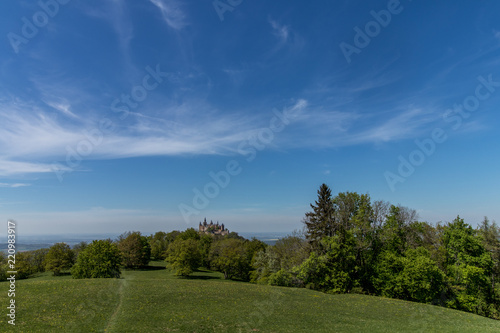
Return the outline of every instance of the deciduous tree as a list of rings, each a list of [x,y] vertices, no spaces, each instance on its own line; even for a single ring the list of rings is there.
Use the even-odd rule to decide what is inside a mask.
[[[150,260],[151,254],[151,248],[147,237],[142,236],[140,232],[128,232],[119,236],[117,243],[118,247],[121,252],[122,256],[122,263],[125,267],[130,268],[137,268],[147,266]]]
[[[192,238],[183,239],[179,237],[174,242],[169,245],[167,252],[167,256],[165,260],[170,263],[171,267],[176,271],[176,275],[184,276],[188,276],[194,272],[201,264],[202,258],[198,241]]]
[[[240,278],[238,279],[248,280],[250,269],[250,262],[248,258],[245,241],[237,239],[227,238],[213,243],[210,253],[210,263],[212,267],[223,273],[225,279]]]
[[[68,269],[72,267],[74,263],[74,253],[71,249],[69,245],[65,243],[57,243],[50,247],[45,257],[45,269],[48,271],[53,271],[55,276],[59,275],[62,270]]]
[[[109,240],[95,240],[79,253],[77,260],[71,271],[73,278],[120,278],[120,269],[121,255],[120,251],[115,243],[108,239]]]

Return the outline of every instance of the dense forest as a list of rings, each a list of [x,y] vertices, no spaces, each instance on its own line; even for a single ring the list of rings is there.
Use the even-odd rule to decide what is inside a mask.
[[[47,249],[16,253],[17,278],[26,278],[40,272],[51,271],[56,275],[70,274],[75,278],[108,278],[119,277],[123,268],[134,269],[147,266],[150,260],[165,260],[168,267],[181,277],[188,276],[201,267],[222,272],[225,278],[279,286],[308,288],[330,293],[355,293],[381,296],[437,305],[469,312],[500,320],[500,288],[497,283],[500,275],[500,227],[486,218],[474,229],[459,217],[448,223],[431,224],[419,221],[415,210],[381,201],[371,201],[369,195],[352,192],[339,193],[334,197],[329,187],[323,183],[318,190],[318,198],[311,206],[312,211],[305,213],[303,230],[281,239],[273,247],[256,239],[248,240],[233,232],[225,236],[201,233],[192,228],[184,231],[160,232],[145,237],[139,232],[127,232],[115,240],[96,240],[89,244],[82,242],[71,249],[66,243],[58,243]],[[4,279],[8,270],[6,257],[1,257],[0,278]]]

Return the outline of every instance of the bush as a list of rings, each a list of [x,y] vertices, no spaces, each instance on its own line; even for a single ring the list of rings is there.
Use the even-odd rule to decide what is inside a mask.
[[[48,252],[45,256],[45,269],[48,271],[53,271],[54,276],[59,275],[61,271],[67,269],[71,268],[74,262],[74,253],[68,245],[64,243],[57,243],[49,248]]]
[[[71,271],[73,278],[120,278],[120,267],[121,257],[120,252],[116,244],[115,244],[110,240],[95,240],[79,253],[76,263],[72,268]]]
[[[289,287],[293,287],[297,286],[297,282],[294,276],[289,272],[283,269],[282,269],[277,272],[270,275],[268,279],[268,283],[269,285],[278,286]]]

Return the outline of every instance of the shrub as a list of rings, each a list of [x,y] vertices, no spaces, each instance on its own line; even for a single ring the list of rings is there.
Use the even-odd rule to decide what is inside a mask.
[[[121,257],[120,252],[116,244],[115,244],[110,240],[95,240],[79,253],[76,263],[72,268],[71,271],[73,278],[120,278],[120,267]]]
[[[51,247],[48,252],[45,256],[45,269],[48,271],[53,271],[54,275],[55,276],[59,275],[62,270],[71,268],[74,262],[74,253],[68,245],[64,243],[57,243]]]

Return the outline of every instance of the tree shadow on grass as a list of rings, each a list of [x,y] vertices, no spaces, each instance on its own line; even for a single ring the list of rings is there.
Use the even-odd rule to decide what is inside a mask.
[[[143,266],[145,267],[133,268],[124,268],[124,270],[131,271],[153,271],[162,270],[166,270],[166,267],[162,266]]]
[[[185,279],[194,280],[208,280],[217,279],[221,279],[220,277],[216,276],[197,275],[196,275],[192,276],[188,276],[184,277]]]

